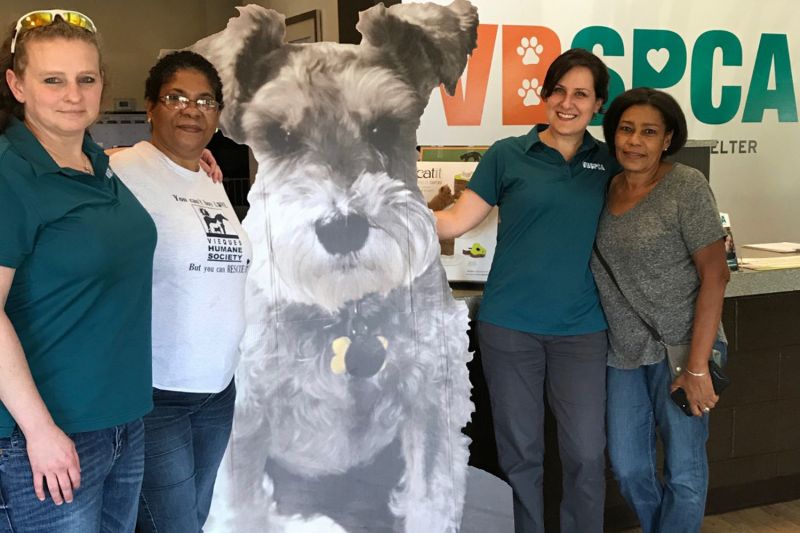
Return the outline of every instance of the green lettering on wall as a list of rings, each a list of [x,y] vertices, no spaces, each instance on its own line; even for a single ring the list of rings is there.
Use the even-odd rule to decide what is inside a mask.
[[[575,36],[570,48],[580,48],[592,51],[596,45],[600,45],[603,56],[624,56],[624,44],[622,38],[616,31],[611,28],[603,26],[592,26],[581,29]],[[607,109],[609,103],[625,90],[624,82],[619,74],[609,67],[609,91],[608,102],[605,102],[603,107]],[[596,115],[590,124],[593,125],[602,125],[602,115]]]
[[[673,86],[679,82],[685,73],[687,62],[687,54],[686,47],[681,37],[677,33],[667,30],[634,29],[633,46],[632,87],[648,86],[655,88],[665,88]]]
[[[730,32],[718,30],[712,30],[701,34],[695,43],[692,55],[691,76],[691,105],[695,117],[702,122],[709,124],[723,124],[733,119],[739,108],[741,101],[741,86],[722,86],[719,106],[714,107],[712,98],[713,88],[714,56],[715,50],[721,50],[721,65],[726,66],[742,66],[742,47],[738,38]]]
[[[762,122],[765,109],[777,109],[779,122],[798,122],[797,110],[787,37],[785,34],[762,34],[759,45],[743,114],[742,122]],[[769,89],[770,75],[774,68],[775,89]]]

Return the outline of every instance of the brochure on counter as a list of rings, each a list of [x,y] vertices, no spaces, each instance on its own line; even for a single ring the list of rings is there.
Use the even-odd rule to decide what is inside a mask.
[[[741,265],[745,268],[752,270],[775,270],[800,268],[800,256],[796,255],[788,256],[761,258],[749,258],[745,257],[741,259]]]
[[[483,222],[475,228],[456,239],[440,241],[442,258],[448,280],[453,281],[463,281],[486,282],[496,246],[498,211],[495,206]],[[477,162],[435,162],[419,161],[417,165],[417,177],[418,185],[428,205],[432,210],[437,211],[450,208],[466,187],[477,165]]]
[[[745,246],[743,247],[779,253],[800,253],[800,243],[788,242],[777,242],[773,243],[753,244],[742,245]]]

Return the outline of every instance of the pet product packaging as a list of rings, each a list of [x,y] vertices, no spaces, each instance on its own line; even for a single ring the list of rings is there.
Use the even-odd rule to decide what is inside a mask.
[[[496,247],[498,216],[498,210],[495,206],[479,225],[458,238],[440,241],[442,260],[449,281],[463,281],[486,282]],[[417,182],[429,208],[435,211],[446,209],[453,205],[467,187],[472,174],[477,166],[477,162],[432,162],[422,161],[417,163]]]

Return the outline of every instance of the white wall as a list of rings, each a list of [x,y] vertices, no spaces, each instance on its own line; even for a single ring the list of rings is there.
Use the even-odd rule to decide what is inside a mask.
[[[500,25],[495,40],[484,40],[485,51],[494,43],[488,75],[467,69],[465,80],[487,79],[483,111],[479,125],[447,124],[442,97],[436,89],[423,116],[418,134],[419,144],[487,144],[504,137],[523,134],[533,121],[504,122],[504,102],[523,98],[524,80],[543,79],[549,60],[527,64],[516,52],[521,42],[515,31],[524,31],[524,38],[556,36],[558,46],[545,48],[555,54],[570,47],[576,34],[589,27],[603,26],[618,36],[623,50],[606,53],[602,46],[593,48],[620,77],[626,88],[632,88],[635,70],[647,66],[661,73],[665,56],[674,60],[666,39],[657,42],[643,36],[637,44],[636,33],[670,32],[685,45],[685,65],[677,79],[661,85],[680,102],[687,117],[690,139],[720,141],[724,148],[711,156],[711,184],[721,211],[729,213],[737,245],[759,242],[787,241],[800,242],[800,184],[798,150],[800,143],[800,123],[797,119],[800,91],[800,17],[796,17],[797,0],[770,0],[754,11],[751,0],[709,0],[654,3],[650,0],[599,2],[591,0],[562,0],[553,3],[533,0],[469,0],[478,7],[482,25]],[[691,95],[707,96],[709,86],[713,106],[720,105],[723,87],[739,93],[735,114],[718,124],[699,119]],[[762,87],[775,92],[778,71],[781,75],[780,102],[794,110],[781,121],[775,109],[768,107],[760,119],[745,119],[746,101],[766,102]],[[723,64],[721,48],[714,48],[711,64],[702,59],[710,48],[696,46],[701,37],[722,32],[735,41],[726,46],[725,57],[732,62]],[[541,101],[533,105],[525,103],[533,113],[542,111]],[[599,127],[591,127],[593,135],[603,137]],[[746,148],[732,152],[731,143]],[[675,54],[674,64],[680,64],[679,53]],[[776,46],[776,37],[787,45]],[[792,95],[785,87],[795,87]]]
[[[80,0],[70,0],[61,4],[52,0],[3,0],[0,4],[0,28],[8,28],[19,16],[34,9],[51,8],[54,4],[65,5],[84,13],[94,21],[102,37],[106,65],[108,69],[110,82],[104,104],[105,110],[113,107],[113,98],[136,98],[138,109],[143,110],[144,81],[161,48],[182,48],[211,33],[221,30],[235,11],[236,0],[172,0],[168,2],[156,0],[104,1]]]

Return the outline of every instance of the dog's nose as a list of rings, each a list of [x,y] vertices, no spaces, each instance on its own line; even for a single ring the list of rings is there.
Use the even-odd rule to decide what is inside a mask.
[[[364,246],[369,232],[369,224],[365,217],[357,214],[338,215],[338,216],[329,220],[318,220],[315,225],[316,233],[320,242],[329,254],[346,254],[358,251]]]
[[[347,351],[346,360],[347,373],[354,377],[361,378],[368,378],[374,376],[383,367],[386,357],[386,348],[377,337],[371,336],[357,336],[353,340]]]

